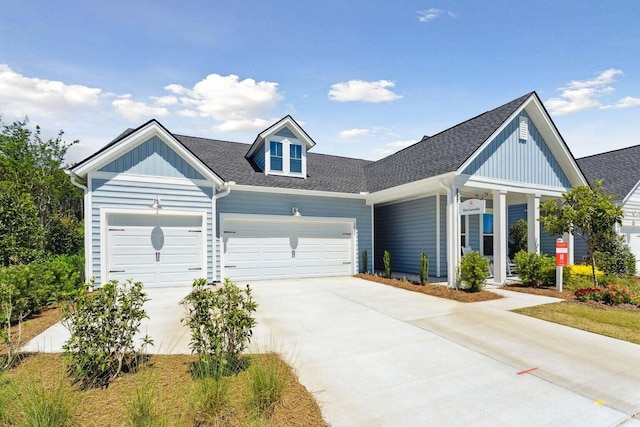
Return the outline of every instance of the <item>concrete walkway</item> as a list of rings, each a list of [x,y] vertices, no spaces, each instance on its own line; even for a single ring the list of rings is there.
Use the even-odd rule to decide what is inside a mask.
[[[262,351],[271,349],[280,352],[294,364],[304,385],[314,393],[328,422],[334,426],[514,425],[523,426],[557,425],[568,426],[640,426],[640,421],[631,417],[640,411],[640,346],[596,335],[508,312],[512,308],[551,302],[556,299],[498,290],[510,298],[480,303],[464,304],[397,289],[359,279],[347,277],[250,283],[260,306],[254,340]]]

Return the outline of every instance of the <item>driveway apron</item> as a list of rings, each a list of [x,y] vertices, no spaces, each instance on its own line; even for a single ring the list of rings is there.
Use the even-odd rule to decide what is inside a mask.
[[[495,302],[464,304],[406,291],[351,277],[253,282],[251,286],[259,306],[257,314],[258,325],[254,334],[254,350],[279,352],[295,366],[301,381],[316,397],[328,422],[333,426],[516,425],[601,426],[640,425],[640,420],[631,417],[640,411],[640,346],[504,311],[517,306],[532,304],[529,296]],[[538,299],[542,303],[554,300]]]

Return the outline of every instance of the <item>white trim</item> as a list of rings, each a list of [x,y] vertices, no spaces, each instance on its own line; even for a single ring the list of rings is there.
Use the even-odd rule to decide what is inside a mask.
[[[360,255],[355,253],[358,246],[356,243],[356,218],[326,217],[313,217],[286,215],[247,214],[225,213],[219,213],[220,229],[220,267],[219,265],[221,278],[224,277],[224,252],[223,248],[224,244],[223,237],[225,229],[225,220],[245,220],[250,221],[289,222],[293,221],[307,223],[349,223],[351,226],[351,275],[356,273],[355,269],[357,264],[354,258]]]
[[[375,212],[374,214],[375,209],[374,205],[370,205],[371,209],[371,216],[370,214],[371,222],[371,253],[369,258],[368,256],[368,261],[371,260],[372,267],[371,272],[374,273],[375,271]],[[366,267],[365,273],[368,272],[368,265]],[[360,244],[359,240],[357,244]]]
[[[189,151],[172,135],[162,127],[159,123],[154,120],[116,143],[102,152],[71,169],[75,174],[81,177],[86,176],[89,172],[98,170],[124,154],[145,142],[154,136],[158,137],[182,158],[208,180],[217,185],[223,185],[223,180],[219,177]]]
[[[465,187],[473,187],[478,186],[490,190],[502,190],[510,192],[525,194],[538,194],[542,196],[560,197],[571,189],[567,188],[536,185],[528,183],[502,180],[474,175],[469,177],[464,184]]]
[[[268,193],[300,195],[304,195],[320,197],[329,197],[353,199],[367,200],[368,194],[363,194],[345,193],[314,190],[296,189],[273,187],[267,187],[247,185],[237,184],[232,184],[228,186],[235,191],[240,191],[264,193]]]
[[[85,261],[85,281],[88,283],[95,275],[93,269],[93,234],[92,230],[93,226],[92,207],[92,181],[90,175],[87,180],[87,191],[84,195],[84,239]]]
[[[207,180],[172,177],[169,177],[132,174],[100,171],[93,171],[89,173],[93,178],[117,181],[144,182],[148,183],[161,184],[184,185],[191,185],[209,187],[214,187],[213,183]]]
[[[207,263],[207,256],[208,252],[207,243],[207,211],[196,211],[164,209],[160,209],[156,210],[148,208],[133,208],[107,207],[104,206],[100,208],[100,244],[101,276],[100,286],[108,281],[108,273],[109,247],[107,239],[108,233],[108,216],[115,215],[136,215],[153,217],[154,216],[181,216],[200,217],[202,230],[202,243],[203,251],[201,261],[205,275],[208,279],[209,273],[209,269]]]
[[[436,277],[441,277],[441,250],[440,246],[441,240],[440,233],[441,235],[441,226],[440,222],[441,210],[440,194],[436,194]]]
[[[367,203],[372,204],[379,204],[390,201],[395,202],[410,200],[413,198],[420,198],[432,194],[437,193],[441,190],[440,181],[451,179],[457,177],[457,171],[448,173],[411,182],[375,192],[367,195]]]
[[[629,201],[630,197],[632,197],[638,189],[640,186],[640,181],[638,181],[634,186],[630,192],[622,199],[622,204],[624,205]]]
[[[286,116],[270,126],[259,134],[256,138],[245,156],[247,158],[252,157],[256,149],[260,144],[265,142],[266,138],[276,133],[285,127],[290,127],[289,129],[296,135],[297,139],[303,141],[308,150],[317,144],[311,139],[297,122],[291,116]]]

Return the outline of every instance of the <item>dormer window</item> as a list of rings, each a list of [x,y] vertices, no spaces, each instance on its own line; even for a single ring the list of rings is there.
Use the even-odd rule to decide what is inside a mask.
[[[290,144],[290,172],[295,173],[302,173],[302,147],[297,144]]]
[[[283,159],[282,146],[282,142],[272,141],[270,143],[270,162],[271,170],[276,171],[283,171]]]

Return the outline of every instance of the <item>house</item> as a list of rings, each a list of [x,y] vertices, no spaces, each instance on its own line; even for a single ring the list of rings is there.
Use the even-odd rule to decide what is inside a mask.
[[[619,232],[624,235],[629,246],[636,259],[636,270],[640,272],[640,145],[611,151],[578,159],[578,164],[592,186],[596,180],[603,180],[603,188],[605,193],[615,195],[614,202],[623,208],[624,216]],[[587,255],[586,245],[576,245],[576,254]]]
[[[95,276],[98,285],[112,279],[134,278],[150,286],[189,285],[193,278],[204,277],[213,282],[228,277],[237,281],[355,274],[360,270],[382,269],[382,252],[390,250],[394,272],[418,273],[420,252],[430,257],[429,274],[454,284],[462,247],[469,247],[493,259],[495,282],[506,281],[508,226],[522,217],[529,223],[529,250],[553,253],[555,238],[541,232],[538,220],[541,201],[558,198],[573,186],[585,185],[587,181],[535,91],[484,113],[375,162],[313,153],[316,143],[294,119],[288,115],[260,133],[251,144],[175,135],[154,119],[122,134],[96,153],[69,169],[72,182],[84,189],[86,277]],[[364,251],[368,254],[368,265],[359,265]]]

